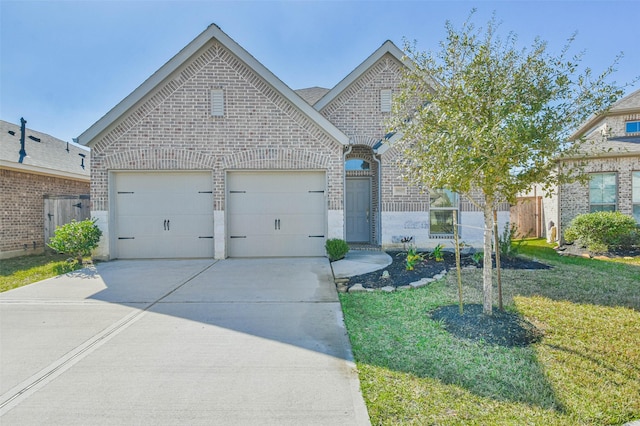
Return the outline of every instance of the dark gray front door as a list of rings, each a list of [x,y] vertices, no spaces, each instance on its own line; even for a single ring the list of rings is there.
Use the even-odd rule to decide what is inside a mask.
[[[346,238],[348,242],[370,242],[370,188],[371,184],[369,178],[347,178],[346,183]]]

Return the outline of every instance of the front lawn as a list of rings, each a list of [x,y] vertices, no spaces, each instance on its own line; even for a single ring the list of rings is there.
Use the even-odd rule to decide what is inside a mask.
[[[67,262],[68,255],[53,254],[48,252],[38,255],[32,255],[0,260],[0,292],[6,291],[52,277],[72,271],[80,268],[82,266],[74,262]]]
[[[438,307],[457,303],[456,273],[449,273],[445,279],[420,289],[389,293],[354,293],[341,295],[345,319],[359,371],[362,390],[373,424],[441,424],[445,425],[528,424],[540,425],[619,424],[640,418],[640,280],[640,267],[597,260],[559,257],[553,250],[533,240],[523,249],[526,254],[552,266],[549,270],[502,270],[505,307],[510,311],[517,312],[544,334],[540,341],[528,347],[506,347],[457,338],[447,332],[443,323],[432,320],[428,313]],[[464,303],[482,303],[482,269],[463,271]]]

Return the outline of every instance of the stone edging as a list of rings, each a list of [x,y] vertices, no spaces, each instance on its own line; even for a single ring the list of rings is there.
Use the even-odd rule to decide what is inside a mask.
[[[404,286],[395,287],[393,286],[387,286],[375,289],[362,287],[364,286],[359,283],[349,286],[349,278],[339,278],[334,280],[338,293],[373,292],[385,292],[390,293],[396,291],[410,290],[423,287],[433,282],[441,279],[445,277],[448,271],[444,270],[430,278],[423,278]]]

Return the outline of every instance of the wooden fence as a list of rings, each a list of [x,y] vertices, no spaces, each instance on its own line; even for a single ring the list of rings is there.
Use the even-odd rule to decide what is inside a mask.
[[[510,221],[517,226],[518,231],[517,238],[532,237],[538,238],[543,236],[542,219],[542,196],[532,196],[530,197],[518,197],[515,205],[511,206],[510,211]]]
[[[90,195],[81,195],[77,196],[71,195],[63,195],[59,196],[49,195],[44,195],[44,231],[45,245],[49,242],[50,238],[54,235],[56,228],[70,222],[74,219],[80,221],[90,218]]]

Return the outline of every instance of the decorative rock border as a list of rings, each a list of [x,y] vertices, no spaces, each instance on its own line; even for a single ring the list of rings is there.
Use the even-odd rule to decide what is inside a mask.
[[[439,280],[445,277],[448,270],[444,270],[430,278],[426,277],[406,285],[397,287],[391,286],[385,286],[377,289],[365,288],[360,282],[349,286],[349,278],[338,278],[334,280],[338,293],[345,293],[368,292],[376,292],[374,291],[392,293],[390,292],[409,290],[423,287],[431,283]]]

